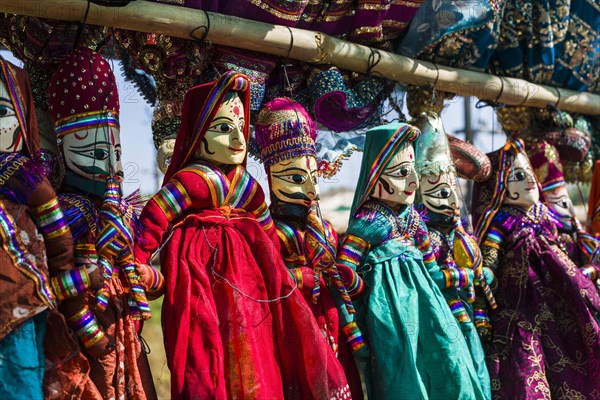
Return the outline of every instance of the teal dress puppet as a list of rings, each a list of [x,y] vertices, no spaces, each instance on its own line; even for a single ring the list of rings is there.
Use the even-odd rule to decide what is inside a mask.
[[[442,274],[431,251],[427,230],[419,215],[412,206],[418,183],[414,167],[414,151],[411,144],[419,135],[418,129],[406,124],[397,123],[373,128],[367,132],[365,151],[346,237],[337,261],[354,268],[363,276],[366,286],[362,297],[355,302],[360,322],[371,352],[364,371],[369,398],[414,400],[423,399],[485,399],[469,350],[458,324],[432,277],[437,277]]]

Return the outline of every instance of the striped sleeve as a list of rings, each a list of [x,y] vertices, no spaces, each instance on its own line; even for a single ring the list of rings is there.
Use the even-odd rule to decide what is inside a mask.
[[[492,225],[489,229],[483,242],[482,245],[491,247],[496,249],[500,249],[503,241],[503,235],[501,231],[496,227]]]
[[[186,209],[192,205],[193,199],[189,192],[179,179],[172,178],[145,206],[140,216],[140,222],[143,228],[142,235],[136,238],[137,242],[135,248],[135,257],[138,262],[142,264],[147,264],[152,255],[160,245],[164,234],[168,229],[170,223],[174,221],[180,216],[184,214]],[[206,199],[210,195],[206,189]],[[199,191],[203,190],[198,186]]]
[[[32,213],[36,221],[39,232],[47,239],[54,239],[67,233],[69,229],[61,209],[57,198],[53,197],[52,199],[32,209]]]
[[[345,239],[341,249],[338,255],[338,262],[348,266],[355,270],[360,266],[364,257],[365,257],[369,247],[367,242],[361,238],[357,236],[352,234],[348,234]]]

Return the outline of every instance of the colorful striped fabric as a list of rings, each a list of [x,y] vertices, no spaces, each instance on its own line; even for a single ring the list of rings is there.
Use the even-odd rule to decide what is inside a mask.
[[[313,203],[310,207],[307,216],[305,231],[305,241],[304,246],[307,257],[316,273],[315,276],[320,275],[321,272],[330,278],[330,282],[334,285],[338,293],[345,304],[347,311],[351,314],[355,312],[352,302],[335,264],[336,260],[336,249],[331,237],[328,237],[326,229],[322,220],[318,203]],[[317,301],[320,288],[319,282],[316,282],[313,292],[313,303]]]
[[[458,322],[468,322],[471,320],[464,306],[464,305],[460,299],[449,299],[447,303]]]
[[[488,232],[482,245],[489,246],[498,249],[500,249],[503,242],[504,235],[503,234],[497,227],[493,226],[489,228]]]
[[[279,239],[285,250],[284,255],[284,260],[289,268],[294,268],[306,265],[306,257],[304,253],[304,231],[294,224],[290,222],[280,220],[275,218],[274,222]]]
[[[5,209],[4,204],[0,200],[0,241],[5,252],[10,256],[13,261],[14,266],[35,282],[36,290],[42,301],[50,307],[54,308],[57,305],[49,283],[45,274],[37,268],[30,258],[31,256],[21,239],[18,228],[12,218]]]
[[[267,231],[272,228],[274,224],[270,213],[267,205],[264,202],[260,207],[253,211],[252,213],[258,221],[264,230]]]
[[[99,214],[98,210],[91,200],[83,195],[78,193],[60,193],[57,197],[74,240],[76,244],[89,240],[96,235],[99,218]]]
[[[238,165],[235,170],[234,175],[229,186],[229,190],[223,204],[227,204],[234,208],[238,208],[245,209],[250,202],[254,197],[255,194],[258,189],[258,184],[245,169],[242,165]]]
[[[184,187],[180,182],[173,178],[149,201],[155,201],[163,212],[168,221],[173,221],[186,209],[192,204],[191,199]]]
[[[103,272],[104,283],[102,288],[99,289],[96,293],[96,305],[98,309],[102,311],[107,308],[110,295],[110,289],[108,283],[114,277],[118,274],[118,269],[114,269],[111,263],[104,258],[100,257],[97,260],[97,264],[99,265]]]
[[[85,267],[72,269],[50,279],[53,292],[58,300],[61,301],[65,299],[75,297],[81,294],[85,293],[86,289],[89,288],[90,284],[89,276]]]
[[[191,172],[201,177],[206,183],[211,194],[212,204],[216,207],[223,205],[229,186],[229,180],[219,169],[203,163],[194,163],[183,169],[181,172]]]
[[[47,202],[31,210],[36,220],[38,229],[43,236],[47,239],[54,239],[64,234],[69,231],[69,229],[61,209],[57,198],[55,197]]]
[[[338,255],[338,260],[352,268],[355,271],[360,265],[369,248],[368,243],[364,240],[356,235],[348,234],[345,239],[341,250]]]
[[[96,248],[94,243],[88,243],[81,241],[75,243],[74,250],[74,261],[76,265],[94,264],[98,264],[98,257]]]
[[[425,236],[422,241],[419,242],[417,246],[420,251],[422,252],[423,256],[423,260],[426,265],[436,262],[435,255],[432,248],[430,238],[427,236]]]
[[[348,294],[351,298],[363,292],[365,287],[364,280],[356,273],[352,275],[352,280],[348,285],[347,283],[346,289]]]
[[[69,326],[73,329],[85,348],[90,348],[96,344],[105,337],[105,333],[103,332],[94,315],[86,304],[82,309],[67,319]]]
[[[127,278],[127,282],[129,283],[129,289],[128,304],[130,309],[130,313],[133,319],[144,320],[151,318],[151,312],[144,288],[143,289],[139,280],[139,275],[133,263],[120,264],[121,271],[122,270]]]
[[[351,347],[353,353],[355,353],[362,348],[366,346],[366,343],[364,343],[363,336],[356,322],[352,321],[346,325],[342,328],[346,338],[346,340]]]
[[[54,129],[58,138],[60,138],[70,133],[77,132],[84,130],[101,129],[105,129],[105,127],[111,127],[120,128],[118,116],[114,111],[109,112],[105,111],[95,111],[83,114],[78,114],[76,119],[71,116],[58,120]]]

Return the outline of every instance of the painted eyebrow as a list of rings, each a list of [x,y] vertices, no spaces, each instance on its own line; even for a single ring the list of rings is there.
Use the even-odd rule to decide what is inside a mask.
[[[0,100],[3,101],[9,102],[12,103],[12,102],[9,98],[1,97],[0,96]]]
[[[221,119],[224,119],[229,122],[233,122],[234,121],[230,118],[225,116],[222,116],[218,117],[213,120],[213,124],[217,121]]]
[[[446,182],[442,182],[440,183],[439,183],[428,191],[425,193],[430,193],[437,190],[440,186],[449,186]]]
[[[273,173],[279,173],[295,171],[298,172],[305,173],[306,171],[302,169],[295,167],[291,167],[281,170],[277,171],[273,171]]]
[[[76,149],[80,149],[89,148],[90,146],[94,146],[100,144],[104,144],[111,145],[111,142],[101,141],[100,142],[96,142],[91,144],[79,146],[73,146],[69,145],[69,148]]]
[[[410,161],[405,161],[395,166],[391,167],[387,167],[384,171],[390,171],[392,172],[398,169],[403,166],[408,165],[412,164],[411,163]]]

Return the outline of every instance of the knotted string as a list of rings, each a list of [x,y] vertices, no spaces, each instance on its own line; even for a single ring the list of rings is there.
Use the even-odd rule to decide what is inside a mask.
[[[351,314],[355,312],[354,307],[343,282],[335,263],[336,259],[336,251],[332,246],[326,235],[324,225],[320,213],[318,203],[313,203],[310,207],[308,212],[305,236],[305,245],[307,257],[315,272],[315,285],[312,294],[312,302],[316,304],[320,296],[320,278],[322,274],[328,276],[336,288],[346,307],[347,311]]]
[[[128,216],[133,212],[124,212],[118,184],[113,180],[108,180],[103,202],[100,213],[99,233],[96,240],[96,246],[98,255],[105,270],[104,279],[104,284],[97,294],[98,306],[101,309],[105,308],[109,294],[109,281],[119,270],[123,271],[130,289],[128,304],[133,319],[144,320],[151,318],[151,313],[145,292],[140,283],[140,279],[134,263],[133,246],[133,229],[128,223]],[[115,260],[111,270],[106,266],[110,266],[110,259]]]

